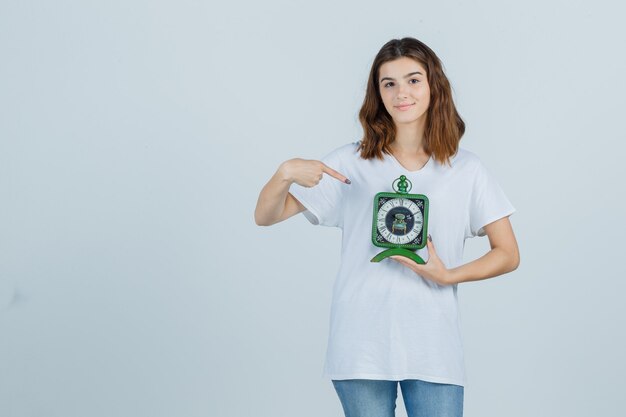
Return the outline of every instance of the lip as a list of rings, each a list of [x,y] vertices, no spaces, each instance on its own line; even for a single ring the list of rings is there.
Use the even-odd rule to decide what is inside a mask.
[[[397,106],[393,106],[396,108],[401,111],[407,110],[409,108],[415,104],[416,103],[411,103],[413,104],[406,104]]]

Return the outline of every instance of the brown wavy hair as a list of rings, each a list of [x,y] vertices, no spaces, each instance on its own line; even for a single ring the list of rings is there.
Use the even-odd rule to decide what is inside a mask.
[[[453,101],[450,83],[444,73],[443,66],[439,58],[427,45],[412,37],[391,40],[382,47],[373,61],[366,90],[364,101],[359,113],[359,119],[363,127],[364,135],[358,148],[362,158],[367,159],[377,158],[383,160],[383,153],[391,154],[389,146],[395,138],[396,132],[395,123],[383,104],[380,94],[378,80],[380,67],[385,63],[403,57],[409,57],[419,62],[426,70],[430,93],[429,106],[427,110],[423,144],[425,152],[441,163],[446,163],[450,166],[450,157],[457,153],[460,140],[465,131],[465,124],[457,111]]]

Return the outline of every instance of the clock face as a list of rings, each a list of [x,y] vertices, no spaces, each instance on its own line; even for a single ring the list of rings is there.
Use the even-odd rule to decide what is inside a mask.
[[[427,219],[427,197],[420,195],[402,195],[387,193],[380,193],[375,200],[373,236],[373,243],[378,246],[393,247],[406,247],[419,248],[425,245],[424,235]]]

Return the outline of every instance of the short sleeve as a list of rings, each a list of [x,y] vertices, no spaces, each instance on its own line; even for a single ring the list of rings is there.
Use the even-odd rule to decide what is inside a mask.
[[[473,181],[470,204],[469,227],[470,237],[485,236],[484,226],[502,218],[513,214],[516,210],[511,203],[498,183],[493,176],[479,160],[478,165]]]
[[[312,187],[305,187],[295,183],[291,184],[289,191],[306,209],[303,214],[313,225],[317,225],[333,227],[343,227],[343,202],[346,189],[349,185],[341,182],[341,181],[324,173],[322,179],[318,184]],[[331,168],[345,175],[345,163],[341,157],[342,147],[331,152],[322,158],[321,161]]]

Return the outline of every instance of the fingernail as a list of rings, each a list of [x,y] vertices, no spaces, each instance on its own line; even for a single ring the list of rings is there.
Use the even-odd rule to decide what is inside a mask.
[[[428,236],[428,240],[432,242],[432,239],[430,233]]]
[[[350,180],[346,178],[345,183],[350,184],[351,184],[351,181]]]

